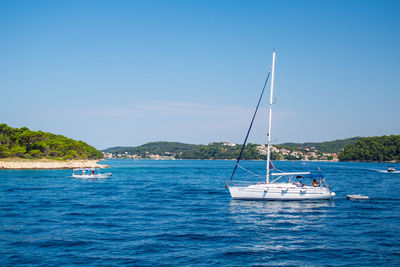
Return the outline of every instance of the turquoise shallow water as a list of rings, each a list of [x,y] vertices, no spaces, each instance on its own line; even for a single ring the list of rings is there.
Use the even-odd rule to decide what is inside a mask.
[[[375,172],[370,169],[386,169],[388,164],[344,163],[311,163],[311,168],[321,167],[336,197],[330,201],[263,202],[251,201],[232,201],[224,185],[234,166],[234,161],[156,161],[108,160],[113,176],[109,179],[87,180],[71,178],[71,170],[0,170],[0,265],[118,265],[122,264],[139,265],[237,265],[400,265],[400,174],[387,174]],[[286,170],[303,170],[310,167],[299,162],[276,162],[275,167]],[[243,162],[250,170],[262,174],[265,162]],[[361,194],[371,196],[369,201],[346,201],[346,194]],[[241,171],[237,175],[246,175]]]

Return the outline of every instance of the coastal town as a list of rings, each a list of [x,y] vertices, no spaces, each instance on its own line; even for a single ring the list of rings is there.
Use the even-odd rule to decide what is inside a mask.
[[[314,147],[293,147],[282,145],[271,145],[271,155],[273,160],[284,160],[325,161],[339,161],[337,153],[326,153],[319,151]],[[150,151],[140,154],[136,154],[125,151],[125,152],[114,153],[108,152],[103,152],[104,158],[109,159],[142,159],[165,160],[170,160],[179,159],[178,155],[167,151],[161,154],[151,153]],[[242,146],[231,142],[224,142],[218,143],[214,142],[207,145],[210,147],[217,146],[223,151],[229,149],[238,148]],[[255,145],[256,152],[260,155],[267,155],[267,146],[264,144],[260,145]],[[233,159],[235,158],[228,157],[225,159]]]
[[[337,153],[325,153],[318,151],[315,147],[297,148],[293,148],[285,146],[271,146],[271,152],[275,154],[275,160],[302,160],[309,161],[307,160],[330,161],[339,161]],[[267,155],[267,148],[264,144],[257,147],[260,154]]]
[[[115,153],[103,152],[104,158],[107,159],[144,159],[163,160],[174,160],[176,159],[174,154],[170,154],[169,152],[165,152],[165,154],[163,155],[147,153],[143,156],[135,154],[130,154],[129,152],[119,153]]]

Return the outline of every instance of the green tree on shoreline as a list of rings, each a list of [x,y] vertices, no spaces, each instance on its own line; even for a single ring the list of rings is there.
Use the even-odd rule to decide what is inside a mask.
[[[4,123],[0,125],[0,158],[16,157],[32,159],[39,158],[68,159],[99,159],[103,158],[103,154],[92,146],[82,141],[77,141],[64,136],[40,131],[30,131],[27,127],[17,128],[13,128]]]
[[[377,161],[381,162],[396,161],[400,161],[400,135],[391,135],[389,136],[371,137],[367,137],[362,139],[354,144],[345,146],[343,150],[339,155],[339,159],[342,161]]]

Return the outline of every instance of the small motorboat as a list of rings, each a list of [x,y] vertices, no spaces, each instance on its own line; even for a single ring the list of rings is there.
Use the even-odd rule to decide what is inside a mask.
[[[400,171],[399,171],[394,168],[396,167],[390,166],[385,170],[378,170],[379,172],[384,173],[400,173]]]
[[[354,195],[347,195],[347,197],[346,195],[347,199],[352,200],[368,200],[369,198],[370,197],[361,194],[358,194]]]
[[[394,173],[395,172],[395,168],[391,166],[389,166],[387,170],[388,173]]]
[[[73,172],[72,177],[77,178],[107,178],[111,176],[113,174],[111,173],[100,173],[100,168],[81,168],[79,169],[74,169]]]

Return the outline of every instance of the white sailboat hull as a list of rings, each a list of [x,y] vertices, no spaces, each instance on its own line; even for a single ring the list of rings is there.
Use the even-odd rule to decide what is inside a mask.
[[[232,199],[249,200],[310,200],[314,199],[317,200],[330,199],[335,195],[326,187],[318,187],[306,186],[300,187],[295,185],[291,183],[273,183],[271,184],[261,183],[257,184],[248,186],[233,186],[229,187],[229,191],[231,195]]]

